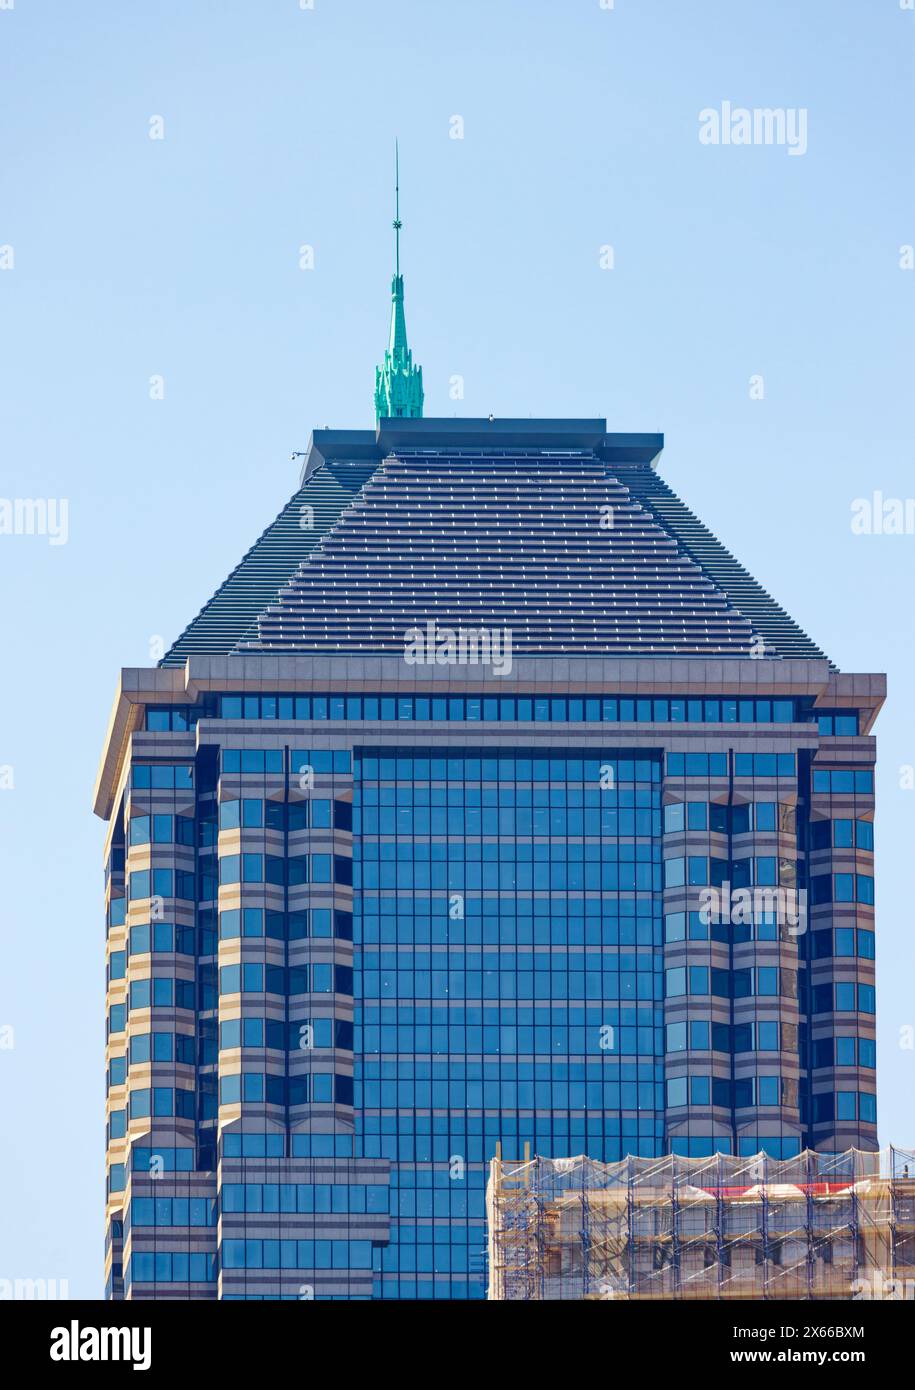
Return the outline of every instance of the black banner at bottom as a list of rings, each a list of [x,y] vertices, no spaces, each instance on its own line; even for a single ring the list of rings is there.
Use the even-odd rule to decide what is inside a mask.
[[[646,1370],[715,1371],[805,1366],[826,1372],[841,1367],[888,1370],[907,1364],[913,1327],[912,1304],[905,1300],[856,1300],[836,1302],[738,1301],[631,1302],[611,1299],[574,1303],[503,1304],[446,1302],[400,1303],[259,1302],[226,1304],[214,1302],[5,1302],[4,1337],[7,1350],[27,1374],[33,1367],[57,1381],[80,1371],[180,1375],[225,1371],[233,1377],[254,1371],[262,1378],[261,1390],[275,1377],[308,1376],[333,1348],[340,1360],[337,1373],[350,1380],[356,1368],[389,1376],[395,1355],[404,1376],[412,1365],[417,1379],[439,1370],[453,1375],[465,1361],[477,1376],[487,1363],[504,1369],[525,1358],[538,1371],[536,1348],[550,1349],[550,1359],[569,1357],[569,1372],[586,1357],[603,1361],[610,1375],[616,1355],[644,1358]]]

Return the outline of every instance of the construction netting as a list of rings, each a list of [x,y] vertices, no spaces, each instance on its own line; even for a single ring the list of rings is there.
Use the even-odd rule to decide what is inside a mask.
[[[489,1238],[489,1298],[510,1300],[609,1299],[797,1299],[912,1298],[915,1294],[915,1152],[891,1148],[873,1152],[818,1153],[808,1150],[788,1160],[775,1160],[762,1153],[751,1156],[628,1158],[616,1163],[600,1163],[583,1156],[568,1159],[492,1160],[487,1195]]]

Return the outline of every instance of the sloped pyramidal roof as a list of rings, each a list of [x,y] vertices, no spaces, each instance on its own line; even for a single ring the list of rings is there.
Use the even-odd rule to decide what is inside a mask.
[[[822,652],[661,480],[654,466],[663,443],[661,436],[607,434],[604,421],[404,420],[382,420],[376,431],[319,431],[312,437],[300,488],[165,656],[162,665],[180,665],[191,653],[404,653],[407,632],[416,628],[508,629],[515,654],[541,655],[793,657],[823,658]]]

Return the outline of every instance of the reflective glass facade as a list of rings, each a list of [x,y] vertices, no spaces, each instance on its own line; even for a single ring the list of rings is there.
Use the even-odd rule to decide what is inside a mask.
[[[361,754],[356,773],[356,1072],[357,1134],[364,1153],[390,1158],[397,1220],[381,1263],[381,1297],[482,1297],[486,1168],[499,1140],[512,1152],[661,1153],[664,1139],[661,918],[661,790],[658,758],[622,758],[612,753],[534,759],[523,751],[441,757],[427,751],[388,753]]]

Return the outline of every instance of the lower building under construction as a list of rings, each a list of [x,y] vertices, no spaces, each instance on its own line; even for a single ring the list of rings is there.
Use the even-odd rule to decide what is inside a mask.
[[[824,1154],[806,1150],[789,1160],[775,1160],[763,1153],[744,1158],[721,1154],[699,1160],[672,1155],[657,1159],[629,1157],[613,1164],[582,1157],[552,1159],[536,1157],[519,1163],[493,1158],[487,1192],[490,1300],[673,1299],[894,1299],[915,1297],[915,1152],[891,1149]]]

